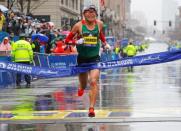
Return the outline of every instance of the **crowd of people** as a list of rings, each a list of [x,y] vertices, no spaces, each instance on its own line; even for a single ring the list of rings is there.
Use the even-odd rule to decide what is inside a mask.
[[[181,49],[181,42],[179,41],[170,41],[166,44],[168,44],[168,51],[175,51]]]
[[[38,20],[33,18],[32,16],[27,16],[20,12],[15,12],[11,10],[7,11],[9,12],[4,12],[0,10],[0,33],[3,34],[0,41],[0,55],[2,56],[11,55],[12,61],[17,63],[24,64],[33,64],[33,62],[38,65],[36,60],[37,56],[37,54],[43,53],[62,54],[73,54],[77,53],[75,45],[66,45],[64,41],[64,40],[70,31],[63,31],[55,27],[55,26],[53,22],[46,22],[45,19]],[[17,73],[16,78],[16,88],[22,88],[21,83],[21,77],[22,79],[21,73]],[[31,77],[28,75],[24,75],[25,80],[26,84],[26,87],[30,87],[31,83]],[[44,37],[48,39],[44,40],[40,37]]]
[[[8,44],[9,42],[12,47],[12,43],[16,41],[19,39],[19,35],[24,34],[25,34],[26,40],[30,42],[34,51],[40,53],[76,53],[76,52],[75,48],[69,45],[70,46],[65,46],[64,42],[63,41],[68,33],[68,31],[63,31],[55,27],[54,23],[52,22],[48,22],[44,19],[39,20],[34,18],[30,15],[27,16],[20,12],[15,12],[11,10],[5,13],[0,10],[0,31],[7,32],[9,35],[10,36],[6,37],[6,41],[8,37]],[[38,39],[32,39],[32,35],[37,34],[39,33],[45,35],[47,38],[48,36],[48,41],[42,41],[37,38]],[[40,48],[41,46],[45,47],[44,50],[45,48],[44,52],[39,52],[41,51]],[[1,39],[1,43],[4,43],[5,38],[2,41]],[[0,48],[1,51],[5,49],[6,48]]]

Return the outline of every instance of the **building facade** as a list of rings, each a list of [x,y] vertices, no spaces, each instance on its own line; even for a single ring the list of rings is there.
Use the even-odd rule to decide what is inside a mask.
[[[172,40],[173,38],[177,40],[181,40],[181,6],[179,7],[178,8],[178,15],[176,15],[175,20],[175,28],[172,34]]]
[[[105,7],[102,11],[103,20],[107,26],[106,35],[110,35],[115,36],[120,39],[124,37],[126,37],[127,31],[126,33],[127,24],[129,23],[130,17],[131,0],[114,0],[114,2],[111,0],[105,0]]]
[[[80,18],[81,12],[81,6],[83,2],[83,0],[31,0],[30,7],[30,13],[34,16],[38,18],[44,18],[48,21],[51,21],[55,23],[56,27],[61,28],[71,28],[71,24],[72,24]],[[21,10],[20,5],[21,4],[18,4],[17,0],[15,0],[12,9],[19,10]],[[0,4],[7,6],[8,5],[7,0],[0,0]],[[26,9],[25,7],[23,11],[26,15],[27,5],[27,1],[24,1],[23,6],[26,6]]]

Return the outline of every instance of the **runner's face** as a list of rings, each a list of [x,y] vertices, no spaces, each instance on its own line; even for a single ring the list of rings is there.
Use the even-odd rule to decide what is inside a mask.
[[[90,22],[94,22],[96,19],[96,13],[95,9],[88,9],[90,10],[86,10],[84,13],[84,16],[86,20]]]

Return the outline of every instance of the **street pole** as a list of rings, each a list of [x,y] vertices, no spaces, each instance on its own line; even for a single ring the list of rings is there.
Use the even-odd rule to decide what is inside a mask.
[[[97,0],[98,4],[97,2],[98,10],[98,20],[100,20],[100,2],[101,1]]]
[[[123,39],[124,37],[124,26],[123,28]]]
[[[125,30],[126,26],[123,22],[122,28],[123,38],[125,37]]]
[[[10,0],[7,0],[7,6],[9,10],[10,7]]]

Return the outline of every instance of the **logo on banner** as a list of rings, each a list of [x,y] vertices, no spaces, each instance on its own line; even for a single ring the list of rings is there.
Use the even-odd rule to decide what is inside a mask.
[[[106,68],[115,67],[119,67],[131,65],[133,64],[133,60],[132,59],[128,59],[126,60],[116,61],[102,62],[101,62],[97,64],[98,68]]]
[[[157,61],[157,60],[160,61],[161,60],[159,55],[157,56],[149,56],[141,59],[139,63],[141,64],[146,62]]]
[[[5,69],[6,67],[6,63],[2,62],[0,62],[0,68],[1,68]]]
[[[19,72],[31,74],[32,72],[32,67],[27,65],[20,64],[14,63],[8,63],[7,68],[9,70]]]
[[[45,70],[41,70],[41,72],[40,70],[38,74],[40,75],[44,74],[49,75],[57,75],[58,73],[58,71]]]

